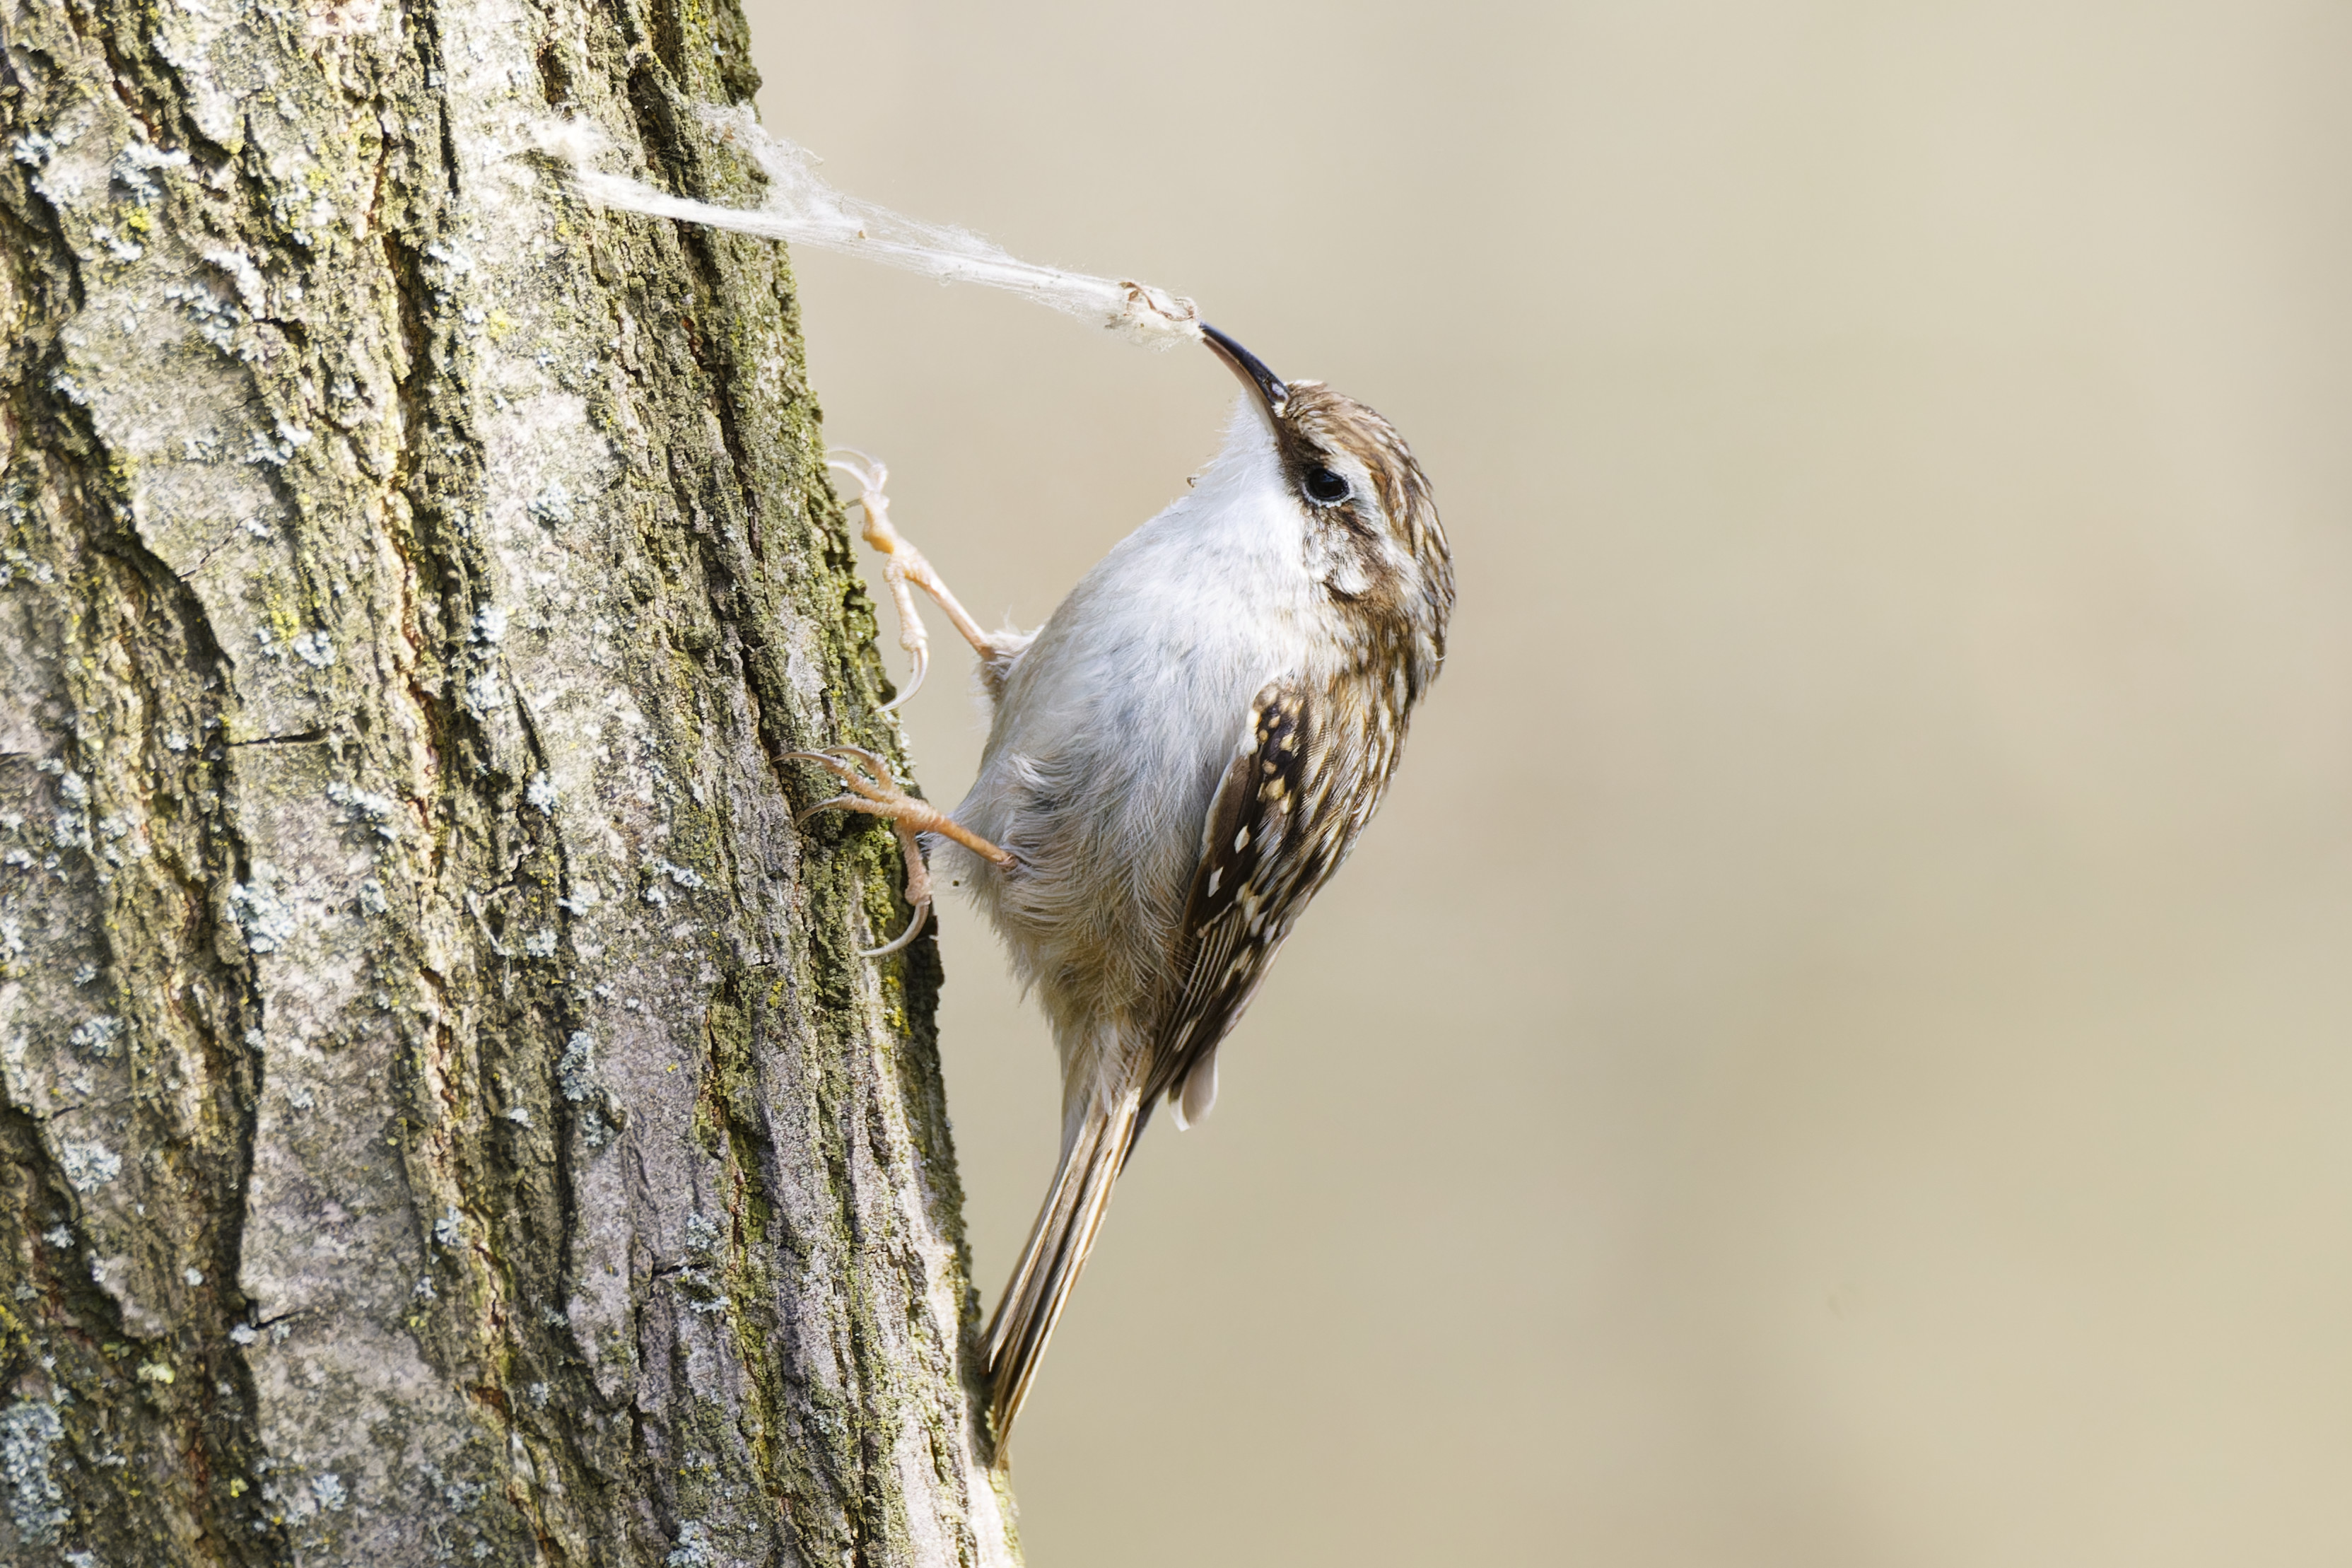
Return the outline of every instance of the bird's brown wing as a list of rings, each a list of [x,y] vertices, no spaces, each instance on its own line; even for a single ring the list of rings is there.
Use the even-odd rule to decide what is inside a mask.
[[[1382,724],[1370,729],[1346,722],[1330,697],[1296,672],[1271,680],[1253,700],[1243,735],[1207,816],[1199,859],[1178,937],[1183,987],[1154,1045],[1141,1107],[1146,1117],[1161,1095],[1173,1095],[1237,1022],[1301,910],[1345,857],[1377,802],[1394,762],[1393,732]]]

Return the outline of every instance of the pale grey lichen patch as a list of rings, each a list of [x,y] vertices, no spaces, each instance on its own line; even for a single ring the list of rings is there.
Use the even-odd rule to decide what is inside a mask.
[[[118,261],[129,262],[140,259],[145,254],[143,246],[117,235],[110,225],[93,225],[90,235]]]
[[[200,284],[167,285],[162,291],[163,298],[178,302],[200,337],[216,349],[234,357],[239,355],[237,333],[244,313]],[[183,439],[201,439],[186,436]]]
[[[85,1194],[93,1193],[120,1177],[122,1163],[120,1155],[100,1142],[60,1140],[58,1146],[60,1166],[69,1184],[75,1190]]]
[[[4,1092],[7,1103],[27,1110],[35,1109],[35,1088],[29,1083],[26,1070],[30,1048],[29,1037],[23,1030],[13,1030],[0,1037],[0,1092]],[[5,1001],[6,992],[14,987],[0,987],[0,1001]]]
[[[727,1234],[728,1224],[719,1217],[697,1211],[687,1217],[686,1228],[687,1244],[689,1249],[705,1254],[712,1253]]]
[[[721,1281],[705,1269],[689,1267],[679,1269],[675,1277],[676,1288],[690,1311],[701,1316],[719,1316],[728,1313],[733,1306],[732,1300],[723,1289]]]
[[[88,783],[78,771],[68,769],[61,772],[58,778],[58,792],[62,808],[54,816],[51,843],[56,848],[90,850],[93,847],[89,817],[90,794]]]
[[[488,719],[503,705],[505,689],[496,669],[485,669],[470,677],[465,687],[464,703],[468,712],[478,719]]]
[[[572,497],[559,479],[550,481],[529,504],[528,512],[533,520],[544,525],[551,527],[570,522],[573,515]]]
[[[472,257],[452,241],[437,240],[425,247],[424,256],[433,266],[426,270],[441,274],[433,285],[435,293],[445,296],[457,281],[473,271],[476,264]]]
[[[63,143],[58,138],[36,130],[20,133],[11,140],[11,153],[16,162],[37,170],[45,167],[63,144],[70,144],[70,134]],[[67,128],[59,126],[60,132]]]
[[[588,1099],[597,1089],[594,1078],[594,1037],[587,1031],[575,1031],[570,1037],[558,1064],[557,1075],[560,1092],[569,1102],[579,1103]]]
[[[337,782],[327,785],[324,794],[331,802],[346,806],[354,819],[372,826],[376,835],[388,842],[396,842],[400,836],[399,817],[401,814],[399,804],[389,797]]]
[[[223,248],[216,248],[203,252],[203,258],[230,275],[246,304],[253,309],[266,304],[266,289],[263,278],[251,258],[240,252]],[[186,154],[180,154],[182,161],[185,161]]]
[[[252,868],[252,882],[232,884],[229,900],[231,911],[244,933],[248,949],[257,953],[273,953],[293,938],[297,928],[296,912],[279,897],[278,868],[268,861],[256,861]]]
[[[281,420],[277,423],[272,432],[253,431],[249,433],[249,446],[242,460],[248,466],[283,468],[292,462],[299,449],[308,446],[313,437],[309,429]]]
[[[708,1526],[698,1520],[681,1522],[675,1542],[675,1548],[666,1558],[667,1568],[719,1568],[719,1559],[714,1555]]]
[[[90,1018],[76,1027],[68,1037],[69,1044],[85,1051],[93,1057],[103,1058],[110,1056],[114,1043],[121,1035],[123,1028],[122,1021],[119,1016],[101,1015]]]
[[[0,1415],[0,1483],[7,1487],[9,1517],[25,1543],[35,1545],[54,1544],[58,1529],[71,1519],[62,1489],[52,1473],[51,1451],[64,1439],[64,1428],[55,1405],[22,1398]]]
[[[152,206],[163,198],[163,185],[156,176],[161,172],[185,169],[191,158],[185,151],[159,149],[143,140],[133,139],[116,159],[111,170],[113,179],[128,190],[138,205]]]
[[[661,857],[649,857],[642,868],[649,879],[642,895],[646,903],[659,907],[667,905],[671,895],[660,884],[659,879],[664,878],[679,889],[689,890],[699,889],[705,886],[705,879],[692,868],[677,865]]]

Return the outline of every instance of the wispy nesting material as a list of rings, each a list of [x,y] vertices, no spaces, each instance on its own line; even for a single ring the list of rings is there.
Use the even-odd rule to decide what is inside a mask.
[[[1090,320],[1148,347],[1163,347],[1201,336],[1194,301],[1145,284],[1069,272],[1019,259],[982,237],[955,226],[919,222],[837,192],[815,174],[814,154],[760,129],[748,109],[703,109],[700,115],[719,136],[744,149],[770,179],[768,199],[757,208],[734,208],[674,196],[637,180],[596,169],[593,163],[611,146],[602,131],[583,121],[542,121],[532,128],[537,149],[568,165],[581,195],[599,206],[675,219],[862,257],[949,281],[978,283],[1012,290],[1056,310]]]

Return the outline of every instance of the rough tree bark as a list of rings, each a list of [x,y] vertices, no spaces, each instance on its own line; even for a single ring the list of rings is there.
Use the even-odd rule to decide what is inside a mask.
[[[791,823],[820,782],[779,753],[845,740],[891,749],[868,605],[824,471],[785,257],[768,245],[585,211],[524,156],[524,124],[554,105],[597,120],[657,178],[716,199],[756,200],[752,174],[691,112],[753,89],[733,1],[6,0],[0,141],[0,1560],[91,1567],[173,1563],[1009,1563],[1009,1508],[984,1468],[958,1189],[931,1029],[935,949],[869,964],[851,949],[904,920],[894,840],[861,819]]]

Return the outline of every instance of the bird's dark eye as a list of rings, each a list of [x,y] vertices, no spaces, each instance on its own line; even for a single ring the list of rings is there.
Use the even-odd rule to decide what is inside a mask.
[[[1333,505],[1347,500],[1350,493],[1350,486],[1346,479],[1327,467],[1318,466],[1307,469],[1302,485],[1308,498],[1319,505]]]

